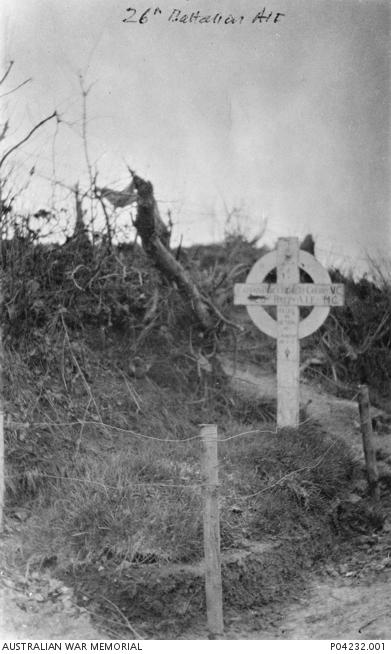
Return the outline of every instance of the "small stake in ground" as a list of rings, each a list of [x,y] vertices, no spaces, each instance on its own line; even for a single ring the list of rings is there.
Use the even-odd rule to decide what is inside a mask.
[[[204,545],[205,567],[205,585],[208,628],[211,639],[221,637],[224,630],[222,600],[221,561],[220,550],[220,534],[218,492],[218,467],[217,444],[217,425],[202,425],[201,435],[203,442],[203,455],[204,505]]]
[[[236,284],[234,290],[234,305],[245,305],[251,318],[260,330],[277,339],[277,428],[297,427],[299,423],[299,376],[300,354],[299,339],[309,335],[319,328],[326,318],[332,306],[341,306],[344,302],[344,284],[332,284],[328,273],[312,255],[299,249],[298,238],[279,238],[277,250],[267,254],[255,263],[248,276],[245,284]],[[277,271],[277,284],[264,283],[264,279],[275,267]],[[301,284],[299,268],[303,270],[313,279],[315,283]],[[311,313],[300,322],[299,306],[313,307]],[[264,306],[277,306],[277,322],[265,311]]]
[[[370,407],[368,386],[363,384],[360,388],[358,398],[363,445],[366,465],[367,475],[369,487],[369,491],[373,499],[379,500],[378,471],[376,457],[376,450],[373,437],[372,424],[370,414]]]

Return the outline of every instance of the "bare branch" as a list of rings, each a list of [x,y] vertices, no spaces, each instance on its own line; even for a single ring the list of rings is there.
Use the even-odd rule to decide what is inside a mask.
[[[93,85],[90,85],[86,90],[84,80],[81,74],[79,74],[79,82],[82,95],[82,136],[84,153],[90,182],[90,187],[93,188],[93,178],[92,167],[88,148],[87,129],[87,98],[90,91]]]
[[[35,125],[30,131],[24,138],[9,149],[3,156],[0,161],[0,168],[2,167],[5,161],[11,153],[18,149],[22,145],[27,142],[34,133],[42,126],[51,119],[55,117],[58,119],[57,111],[54,111],[51,115],[47,117]]]
[[[5,137],[9,127],[9,122],[7,119],[4,125],[0,134],[0,141],[2,141]]]
[[[0,85],[5,81],[9,74],[14,64],[14,62],[12,59],[9,63],[8,67],[5,73],[1,79],[0,81]]]
[[[28,78],[23,82],[9,91],[0,95],[0,98],[2,98],[15,92],[29,82],[32,81],[32,78]]]

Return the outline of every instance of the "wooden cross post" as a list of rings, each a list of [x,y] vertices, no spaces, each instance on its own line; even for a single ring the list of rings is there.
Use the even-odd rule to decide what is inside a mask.
[[[299,321],[299,303],[291,304],[277,303],[277,405],[278,409],[277,420],[278,426],[297,426],[299,422],[299,382],[300,348],[298,333]],[[277,253],[277,283],[287,287],[299,283],[298,243],[296,239],[279,239]],[[292,296],[288,295],[289,301]]]
[[[251,318],[260,330],[277,339],[277,427],[297,427],[299,423],[299,379],[300,351],[299,340],[315,331],[325,321],[331,306],[341,306],[344,302],[344,286],[340,284],[332,284],[327,272],[310,253],[299,250],[298,238],[279,238],[277,249],[258,260],[251,270],[245,284],[236,284],[234,291],[234,304],[245,305]],[[277,267],[277,284],[267,284],[263,282],[268,273]],[[310,306],[315,307],[307,317],[300,321],[299,306]],[[304,270],[316,283],[300,284],[300,269]],[[277,322],[262,308],[266,306],[277,306]]]

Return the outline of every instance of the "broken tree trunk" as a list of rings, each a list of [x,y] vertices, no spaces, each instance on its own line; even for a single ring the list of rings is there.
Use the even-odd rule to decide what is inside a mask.
[[[165,249],[169,250],[171,233],[160,217],[159,210],[155,199],[151,182],[144,180],[136,175],[133,175],[133,183],[137,193],[137,215],[135,225],[142,240],[144,249],[150,254],[153,254],[154,248],[152,241],[154,236],[157,236]]]
[[[188,273],[169,250],[170,232],[162,220],[154,196],[152,184],[135,175],[133,177],[134,186],[137,191],[137,215],[134,224],[141,238],[143,247],[166,277],[176,282],[179,288],[187,298],[195,315],[204,331],[214,330],[216,323],[216,314],[202,296],[197,286]]]

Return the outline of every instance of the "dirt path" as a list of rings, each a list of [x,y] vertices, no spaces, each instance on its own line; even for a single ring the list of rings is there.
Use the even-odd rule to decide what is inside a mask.
[[[339,578],[331,582],[318,581],[313,584],[310,595],[299,604],[291,607],[279,630],[277,637],[287,639],[391,639],[391,572],[388,572],[381,581],[375,581],[371,583],[354,581],[350,583]]]
[[[4,530],[0,538],[0,639],[96,639],[105,638],[93,625],[87,612],[77,604],[72,588],[52,576],[49,570],[31,571],[28,563],[23,570],[14,561],[23,545],[21,534],[22,523],[27,517],[27,512],[22,509],[15,516],[8,516]]]
[[[59,581],[44,574],[40,575],[36,574],[27,580],[13,571],[12,575],[0,568],[0,639],[46,639],[50,640],[65,639],[97,639],[106,638],[94,628],[87,613],[77,605],[74,599],[72,590]]]

